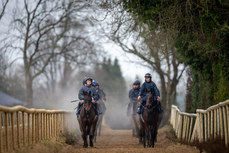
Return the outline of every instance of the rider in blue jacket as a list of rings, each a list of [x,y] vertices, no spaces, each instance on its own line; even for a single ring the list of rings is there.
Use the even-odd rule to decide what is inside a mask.
[[[99,83],[95,81],[93,81],[92,84],[99,96],[99,100],[103,100],[106,101],[106,94],[104,92],[102,88],[101,90]]]
[[[97,94],[96,90],[92,85],[92,79],[88,77],[88,78],[85,79],[85,81],[83,81],[83,85],[84,84],[86,80],[86,84],[79,90],[78,97],[80,100],[84,100],[84,96],[83,92],[87,92],[87,93],[91,92],[92,100],[93,101],[97,101],[99,99],[99,95]],[[82,105],[82,103],[79,103],[77,113],[77,117],[79,117],[80,112]],[[96,102],[95,104],[94,102],[93,104],[95,108],[96,115],[98,115],[97,106]]]
[[[127,110],[127,114],[129,117],[131,110],[130,110],[132,106],[133,110],[133,116],[137,115],[136,114],[136,109],[138,100],[137,100],[140,90],[140,81],[136,80],[133,84],[133,88],[129,91],[129,95],[130,103],[129,102]]]
[[[152,77],[150,73],[146,73],[145,76],[145,82],[143,83],[139,93],[138,99],[139,101],[142,100],[141,103],[140,108],[138,112],[140,115],[141,113],[142,105],[144,106],[146,103],[146,93],[152,91],[153,91],[154,98],[155,102],[156,100],[159,101],[160,101],[160,93],[156,85],[152,80]]]
[[[95,81],[93,81],[92,84],[95,88],[97,93],[98,93],[99,97],[99,101],[98,99],[97,104],[98,108],[97,106],[99,114],[104,114],[106,110],[106,107],[104,101],[106,101],[106,95],[104,91],[103,90],[102,88],[101,90],[99,83]]]

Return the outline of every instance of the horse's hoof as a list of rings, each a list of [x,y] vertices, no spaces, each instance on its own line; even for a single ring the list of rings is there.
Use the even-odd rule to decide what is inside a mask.
[[[86,145],[82,146],[85,148],[88,148],[88,146]]]

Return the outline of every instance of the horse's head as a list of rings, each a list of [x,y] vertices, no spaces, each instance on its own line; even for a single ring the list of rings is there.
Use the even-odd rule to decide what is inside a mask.
[[[91,91],[88,92],[84,91],[83,92],[84,98],[84,102],[89,103],[92,101]]]
[[[90,112],[91,104],[92,100],[91,91],[88,92],[84,91],[83,92],[84,98],[84,102],[83,107],[86,112],[87,115],[90,115],[88,113]]]
[[[154,92],[149,91],[151,92],[147,92],[146,97],[146,104],[147,108],[153,107],[152,106],[154,101],[154,97],[152,93]]]

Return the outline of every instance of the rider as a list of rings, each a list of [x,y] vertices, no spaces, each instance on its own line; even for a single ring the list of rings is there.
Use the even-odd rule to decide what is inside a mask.
[[[130,103],[128,104],[127,113],[129,116],[130,106],[131,108],[131,103],[134,103],[132,104],[137,105],[137,100],[140,90],[140,81],[136,80],[133,84],[133,88],[129,91],[129,95]],[[134,116],[136,112],[134,111],[136,110],[133,110],[133,114]],[[135,108],[134,106],[133,108]]]
[[[93,101],[97,101],[99,99],[99,95],[97,93],[95,89],[92,85],[92,79],[89,77],[85,79],[86,83],[83,87],[79,90],[78,97],[80,100],[84,100],[84,96],[83,92],[89,92],[87,93],[91,92],[92,100]],[[81,108],[82,107],[82,103],[80,103],[78,104],[77,117],[79,117]],[[93,103],[96,115],[98,115],[97,107],[96,103]],[[84,85],[84,80],[83,83]]]
[[[97,93],[98,93],[99,97],[99,100],[103,100],[106,101],[106,95],[102,89],[100,87],[99,83],[98,83],[95,81],[93,81],[92,84],[95,88]]]
[[[105,112],[106,108],[104,102],[105,100],[106,102],[106,95],[102,89],[100,87],[99,83],[95,81],[93,81],[92,84],[95,88],[97,93],[99,96],[98,102],[99,106],[97,107],[100,109],[98,109],[100,113]]]
[[[146,93],[152,91],[153,91],[154,95],[154,100],[160,101],[160,93],[156,85],[152,80],[152,77],[150,73],[146,73],[145,76],[145,82],[143,83],[139,93],[138,100],[139,102],[142,99],[139,110],[138,111],[139,114],[143,113],[142,112],[142,106],[145,106],[146,102]]]

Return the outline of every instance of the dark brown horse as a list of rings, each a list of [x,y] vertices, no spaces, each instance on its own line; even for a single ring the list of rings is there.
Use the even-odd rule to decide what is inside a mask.
[[[87,148],[88,146],[88,137],[89,135],[90,146],[93,147],[93,141],[95,133],[96,126],[98,119],[98,118],[95,113],[95,111],[93,107],[91,93],[83,92],[84,96],[84,101],[83,106],[81,110],[79,119],[78,120],[82,136],[82,137],[84,141],[84,147]]]
[[[160,111],[160,102],[156,101],[154,101],[154,97],[151,91],[146,94],[146,105],[144,109],[142,114],[139,116],[141,117],[140,124],[140,142],[143,138],[143,143],[144,147],[154,147],[154,143],[156,142],[157,134],[158,129],[162,118],[162,111]]]

